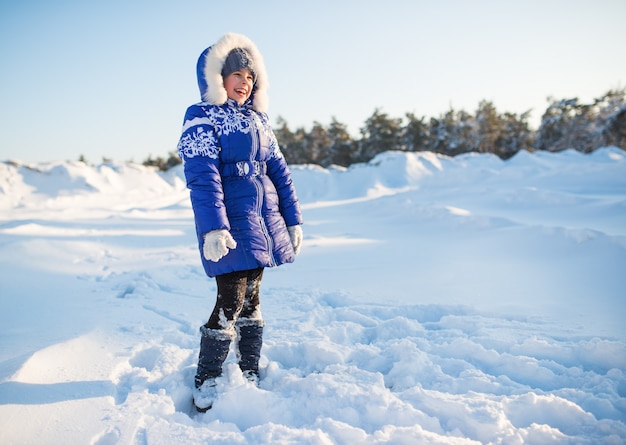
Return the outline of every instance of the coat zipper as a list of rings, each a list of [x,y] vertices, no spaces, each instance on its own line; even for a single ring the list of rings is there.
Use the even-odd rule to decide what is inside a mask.
[[[262,212],[262,208],[264,193],[263,185],[257,176],[253,176],[252,179],[257,191],[257,207],[256,211],[264,238],[265,237],[268,248],[268,251],[270,259],[270,267],[273,267],[277,265],[274,255],[274,243],[268,231]],[[260,147],[258,126],[254,114],[251,114],[251,126],[250,133],[252,141],[252,146],[251,161],[255,159]]]

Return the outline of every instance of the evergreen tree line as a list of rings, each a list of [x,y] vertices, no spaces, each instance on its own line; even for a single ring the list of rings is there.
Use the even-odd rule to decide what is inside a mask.
[[[360,129],[360,138],[356,140],[351,137],[345,125],[333,118],[327,127],[316,121],[309,132],[302,128],[291,131],[286,121],[279,117],[274,130],[285,157],[290,164],[317,164],[325,167],[333,164],[345,166],[360,162],[367,162],[379,153],[392,150],[399,151],[430,151],[451,156],[469,152],[492,153],[503,159],[508,159],[520,150],[533,151],[537,150],[556,151],[572,148],[587,153],[601,147],[611,145],[626,149],[626,89],[610,91],[590,104],[581,103],[577,98],[560,100],[548,99],[549,105],[542,117],[539,129],[535,131],[530,128],[528,122],[530,111],[521,114],[499,113],[491,102],[482,101],[474,114],[452,109],[437,118],[418,117],[412,113],[407,113],[404,118],[391,117],[377,108]]]
[[[539,130],[531,130],[528,122],[530,111],[519,114],[505,112],[500,114],[491,102],[482,100],[474,114],[452,109],[437,118],[418,117],[412,113],[406,113],[404,118],[391,117],[377,108],[360,129],[360,138],[354,139],[349,133],[346,126],[333,118],[327,127],[316,121],[309,132],[299,127],[293,132],[282,117],[278,118],[274,131],[286,160],[291,164],[316,164],[326,167],[333,164],[343,166],[368,161],[381,152],[390,151],[430,151],[450,156],[471,152],[492,153],[506,160],[521,150],[535,151],[542,150],[555,152],[570,148],[587,153],[604,146],[616,146],[626,150],[626,88],[619,90],[610,90],[605,95],[589,104],[581,103],[577,98],[557,100],[548,98],[549,105],[542,116]],[[176,152],[171,152],[168,158],[149,158],[142,163],[166,170],[181,162]]]

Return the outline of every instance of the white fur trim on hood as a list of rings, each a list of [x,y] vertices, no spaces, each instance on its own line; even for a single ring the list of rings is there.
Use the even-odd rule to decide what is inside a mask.
[[[267,112],[269,101],[267,93],[269,86],[265,65],[261,54],[254,43],[246,36],[234,33],[228,33],[210,48],[206,56],[203,73],[207,87],[202,96],[203,101],[213,105],[222,105],[228,100],[227,92],[223,84],[223,79],[221,73],[225,60],[232,49],[237,48],[243,48],[248,52],[254,61],[254,63],[257,79],[252,92],[252,108],[257,111],[262,112]]]

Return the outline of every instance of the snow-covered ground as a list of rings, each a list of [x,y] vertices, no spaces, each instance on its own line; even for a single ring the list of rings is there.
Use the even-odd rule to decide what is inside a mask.
[[[243,380],[231,353],[219,385],[220,397],[211,411],[197,415],[191,408],[191,388],[199,342],[199,326],[207,320],[215,297],[215,283],[203,275],[196,245],[192,214],[180,167],[163,174],[135,164],[110,164],[94,167],[68,162],[31,165],[0,162],[0,444],[341,444],[621,444],[626,439],[626,152],[610,147],[588,155],[573,152],[520,154],[505,163],[492,155],[470,155],[448,158],[428,153],[386,153],[365,164],[342,170],[294,165],[292,174],[303,205],[305,242],[296,263],[266,271],[261,293],[266,328],[260,389]]]

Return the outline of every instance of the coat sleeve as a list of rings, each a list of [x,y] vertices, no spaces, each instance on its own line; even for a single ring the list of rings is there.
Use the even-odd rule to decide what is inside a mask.
[[[296,190],[291,178],[291,174],[285,159],[280,149],[273,133],[272,132],[271,137],[270,155],[267,164],[267,173],[276,188],[279,198],[280,211],[284,219],[287,226],[299,225],[303,223],[303,220],[297,195]]]
[[[230,230],[230,225],[228,220],[224,203],[224,196],[219,168],[219,162],[220,146],[214,129],[201,106],[195,105],[188,108],[184,121],[182,134],[178,144],[178,153],[184,164],[184,170],[187,186],[190,190],[190,197],[194,214],[197,232],[199,236],[217,229],[223,229]]]

